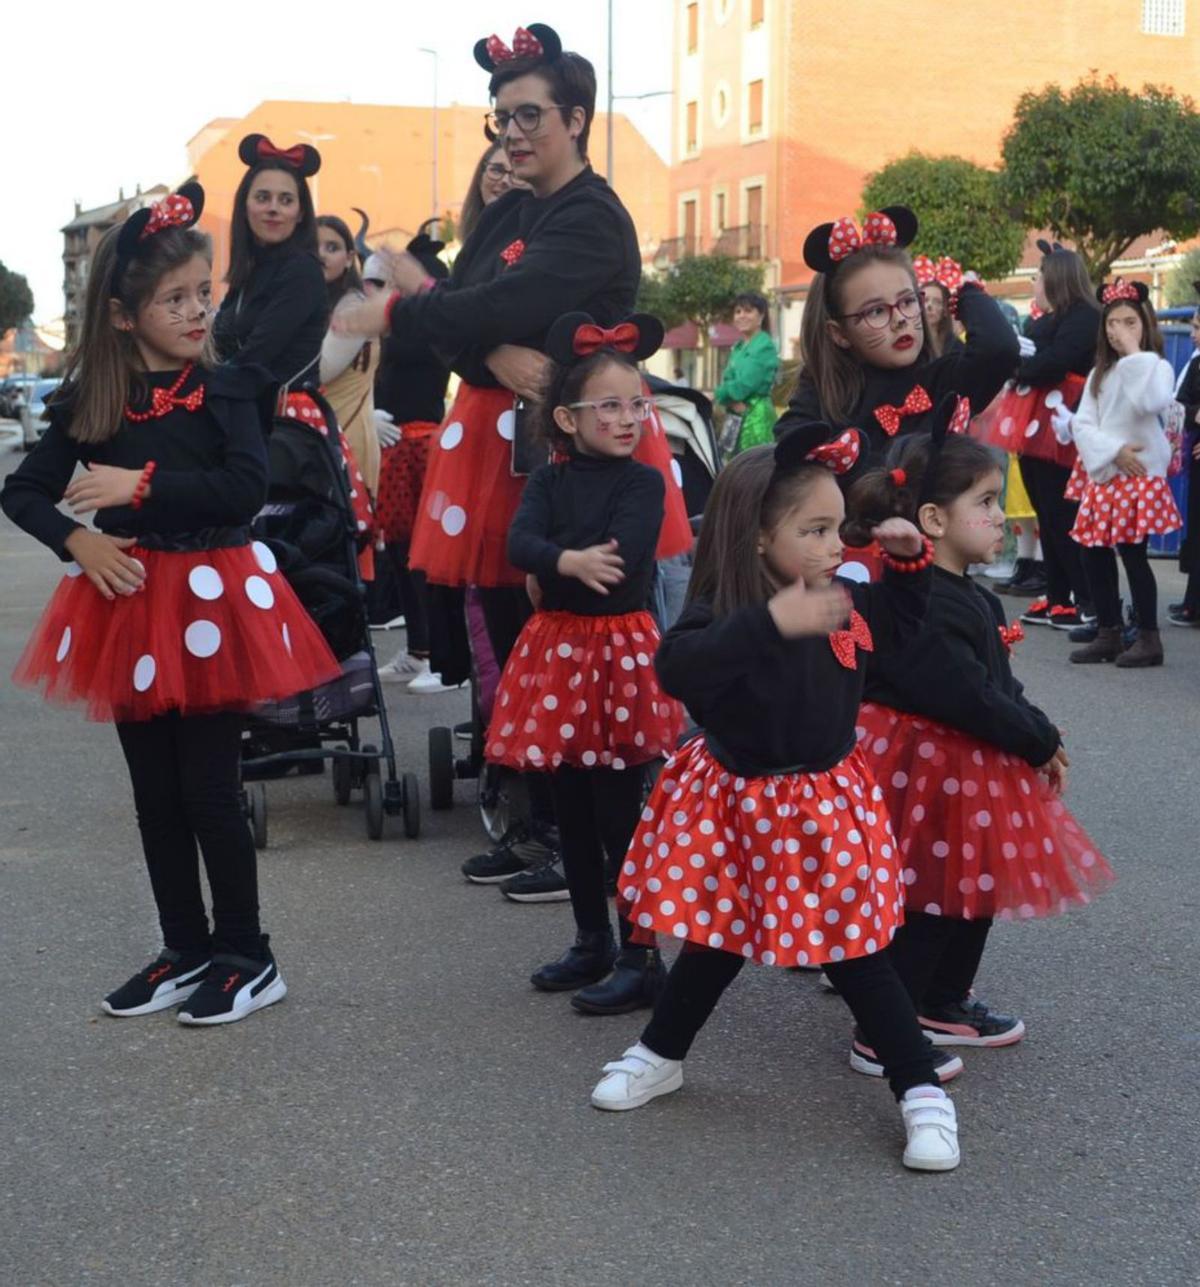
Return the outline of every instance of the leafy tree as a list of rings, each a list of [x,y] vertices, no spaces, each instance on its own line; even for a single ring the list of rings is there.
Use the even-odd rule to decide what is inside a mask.
[[[1200,228],[1200,119],[1192,100],[1164,87],[1146,86],[1139,92],[1128,90],[1111,77],[1102,80],[1093,75],[1067,91],[1055,84],[1021,96],[1003,145],[1004,189],[1011,207],[1032,227],[1049,228],[1056,237],[1074,244],[1097,283],[1136,239],[1162,229],[1177,240],[1190,239]]]
[[[911,249],[934,259],[946,254],[985,279],[1004,278],[1019,264],[1025,237],[1024,225],[1014,220],[1004,203],[998,174],[957,156],[930,156],[915,151],[886,165],[867,178],[862,197],[865,213],[898,203],[913,208],[919,219],[918,237]]]
[[[1187,252],[1168,278],[1165,285],[1165,298],[1167,307],[1195,305],[1199,302],[1196,288],[1193,283],[1200,280],[1200,246]]]
[[[643,275],[638,298],[638,309],[658,316],[668,328],[689,320],[696,323],[701,333],[701,345],[706,344],[709,326],[729,316],[735,297],[744,291],[761,291],[765,267],[718,254],[685,256],[660,273]]]
[[[33,313],[34,299],[25,276],[7,269],[0,261],[0,336],[23,322]]]

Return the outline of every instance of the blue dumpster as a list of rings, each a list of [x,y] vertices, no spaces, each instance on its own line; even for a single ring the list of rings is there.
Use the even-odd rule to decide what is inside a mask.
[[[1196,350],[1191,340],[1190,325],[1195,311],[1195,307],[1178,307],[1160,310],[1157,315],[1164,342],[1164,356],[1171,363],[1178,377]],[[1152,557],[1177,557],[1185,529],[1162,536],[1149,536],[1148,551]],[[1181,473],[1167,480],[1181,514],[1187,516],[1188,471],[1186,467]]]

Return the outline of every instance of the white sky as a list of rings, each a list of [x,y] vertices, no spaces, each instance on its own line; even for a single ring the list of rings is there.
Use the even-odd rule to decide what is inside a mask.
[[[115,200],[117,192],[186,176],[185,142],[213,117],[243,115],[264,99],[283,99],[398,104],[432,103],[432,58],[417,51],[422,45],[439,51],[439,101],[486,102],[486,76],[471,56],[475,39],[496,32],[509,44],[516,25],[545,21],[559,32],[566,47],[585,54],[596,66],[601,110],[607,87],[605,0],[364,0],[319,4],[309,0],[204,0],[196,4],[142,0],[47,0],[6,4],[0,34],[8,127],[0,213],[0,262],[28,277],[35,295],[35,321],[44,323],[62,314],[62,226],[72,218],[76,198],[89,208]],[[626,96],[671,88],[672,0],[614,0],[614,93]],[[671,98],[618,103],[666,159],[669,151]]]

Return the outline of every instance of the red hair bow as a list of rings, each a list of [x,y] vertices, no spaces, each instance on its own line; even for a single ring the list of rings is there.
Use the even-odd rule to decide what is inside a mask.
[[[1122,278],[1116,278],[1112,284],[1104,287],[1101,294],[1101,302],[1105,305],[1117,301],[1140,302],[1141,296],[1134,283],[1126,281]]]
[[[197,221],[192,202],[185,196],[176,193],[168,196],[161,201],[152,205],[150,217],[137,240],[142,241],[155,234],[171,227],[189,227]]]
[[[889,216],[881,212],[874,212],[868,215],[860,232],[853,218],[844,216],[834,221],[829,237],[829,258],[835,262],[839,262],[866,245],[895,246],[898,240],[896,225]]]
[[[930,396],[920,384],[913,386],[903,404],[896,406],[888,404],[882,404],[874,409],[874,415],[879,424],[889,436],[893,436],[898,432],[902,418],[928,411],[933,407]]]
[[[947,434],[963,434],[967,432],[971,415],[971,405],[968,397],[959,395],[955,410],[948,424],[947,429]]]
[[[1010,625],[998,627],[999,633],[1007,651],[1011,652],[1014,646],[1024,640],[1025,634],[1023,627],[1019,620]]]
[[[268,139],[264,137],[258,140],[256,150],[259,157],[265,159],[278,159],[298,169],[303,166],[305,158],[305,150],[304,145],[298,144],[286,149],[279,149]]]
[[[830,633],[829,640],[833,651],[840,664],[847,669],[853,670],[857,669],[856,647],[868,652],[874,651],[873,639],[867,621],[855,610],[851,610],[848,628]]]
[[[943,256],[935,262],[927,255],[918,255],[912,260],[918,286],[922,287],[935,282],[939,283],[952,295],[956,293],[963,283],[964,273],[960,265],[949,256]]]
[[[807,459],[826,465],[839,475],[846,473],[853,467],[859,458],[861,441],[858,433],[852,429],[846,431],[835,440],[819,445],[808,453]]]
[[[511,49],[503,42],[499,36],[494,34],[487,39],[486,44],[487,52],[494,64],[525,57],[541,57],[544,53],[544,48],[540,40],[525,28],[518,27],[515,32]]]
[[[578,357],[588,357],[605,348],[609,348],[625,353],[633,353],[637,347],[640,336],[639,328],[631,322],[623,322],[610,329],[603,328],[593,323],[586,323],[576,329],[573,341],[573,350]]]

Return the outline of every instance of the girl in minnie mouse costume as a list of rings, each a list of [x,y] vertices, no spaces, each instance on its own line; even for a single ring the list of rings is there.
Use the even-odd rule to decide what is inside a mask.
[[[883,791],[899,843],[907,905],[906,920],[892,944],[893,955],[928,1035],[937,1045],[995,1047],[1018,1043],[1025,1031],[1022,1021],[993,1011],[971,991],[994,918],[1053,916],[1104,887],[1113,876],[1096,847],[1060,801],[1068,766],[1059,731],[1027,698],[1011,670],[1008,653],[1022,637],[1021,626],[1006,627],[1001,601],[966,575],[971,564],[992,562],[1003,546],[1002,471],[993,450],[972,438],[945,435],[953,400],[942,407],[932,436],[906,442],[897,468],[873,471],[854,485],[848,497],[853,521],[868,528],[893,515],[915,522],[934,544],[933,583],[929,609],[918,631],[896,650],[872,657],[858,725],[859,744]],[[856,1032],[852,1067],[869,1075],[883,1072],[868,1041]]]
[[[49,700],[83,703],[92,719],[114,720],[129,769],[143,845],[165,945],[155,961],[105,998],[102,1008],[113,1016],[141,1015],[181,1004],[180,1022],[198,1025],[229,1023],[283,998],[287,990],[259,924],[255,850],[241,810],[239,769],[243,711],[313,686],[337,674],[337,662],[281,575],[269,548],[250,540],[248,525],[266,498],[267,462],[256,400],[270,379],[258,366],[205,367],[211,310],[211,247],[194,226],[204,202],[200,185],[190,184],[151,209],[140,210],[102,239],[93,262],[81,340],[60,393],[49,408],[47,433],[0,492],[4,513],[69,564],[14,673],[18,682],[41,687]],[[202,853],[214,904],[211,933],[201,893],[196,846]],[[95,514],[95,531],[56,508],[65,498],[76,515]]]
[[[605,1069],[591,1102],[603,1110],[633,1109],[682,1086],[682,1060],[722,994],[748,959],[774,966],[820,965],[881,1053],[906,1126],[905,1166],[923,1170],[952,1170],[960,1161],[954,1107],[939,1085],[934,1057],[886,949],[904,915],[898,856],[882,798],[853,734],[869,654],[891,650],[916,628],[927,603],[932,552],[909,521],[889,520],[873,533],[884,549],[885,580],[871,586],[831,584],[842,557],[843,500],[835,471],[849,471],[860,453],[861,434],[849,429],[831,441],[829,426],[818,424],[795,428],[774,447],[755,447],[735,458],[716,480],[699,542],[687,608],[661,644],[656,664],[665,689],[684,702],[702,729],[669,760],[655,785],[621,875],[618,893],[638,935],[669,934],[684,943],[640,1041]]]
[[[632,458],[651,408],[635,363],[659,350],[664,330],[656,318],[638,314],[608,330],[579,312],[560,319],[547,335],[546,349],[556,364],[543,405],[545,429],[560,458],[532,474],[508,536],[509,558],[527,573],[536,611],[521,632],[500,681],[485,749],[489,760],[522,771],[549,771],[564,867],[578,930],[575,946],[533,974],[533,985],[545,991],[575,990],[574,1007],[588,1013],[623,1013],[654,1002],[663,982],[662,965],[656,949],[630,945],[630,924],[620,917],[620,955],[610,929],[605,884],[605,854],[614,868],[624,860],[642,807],[644,765],[671,752],[682,724],[682,711],[660,688],[651,663],[660,639],[647,607],[664,509],[662,474]]]
[[[924,307],[924,321],[929,334],[932,356],[939,357],[952,352],[963,353],[966,346],[954,331],[957,314],[958,293],[964,280],[964,274],[960,265],[950,256],[942,256],[935,262],[927,255],[917,255],[913,260],[915,276]]]

